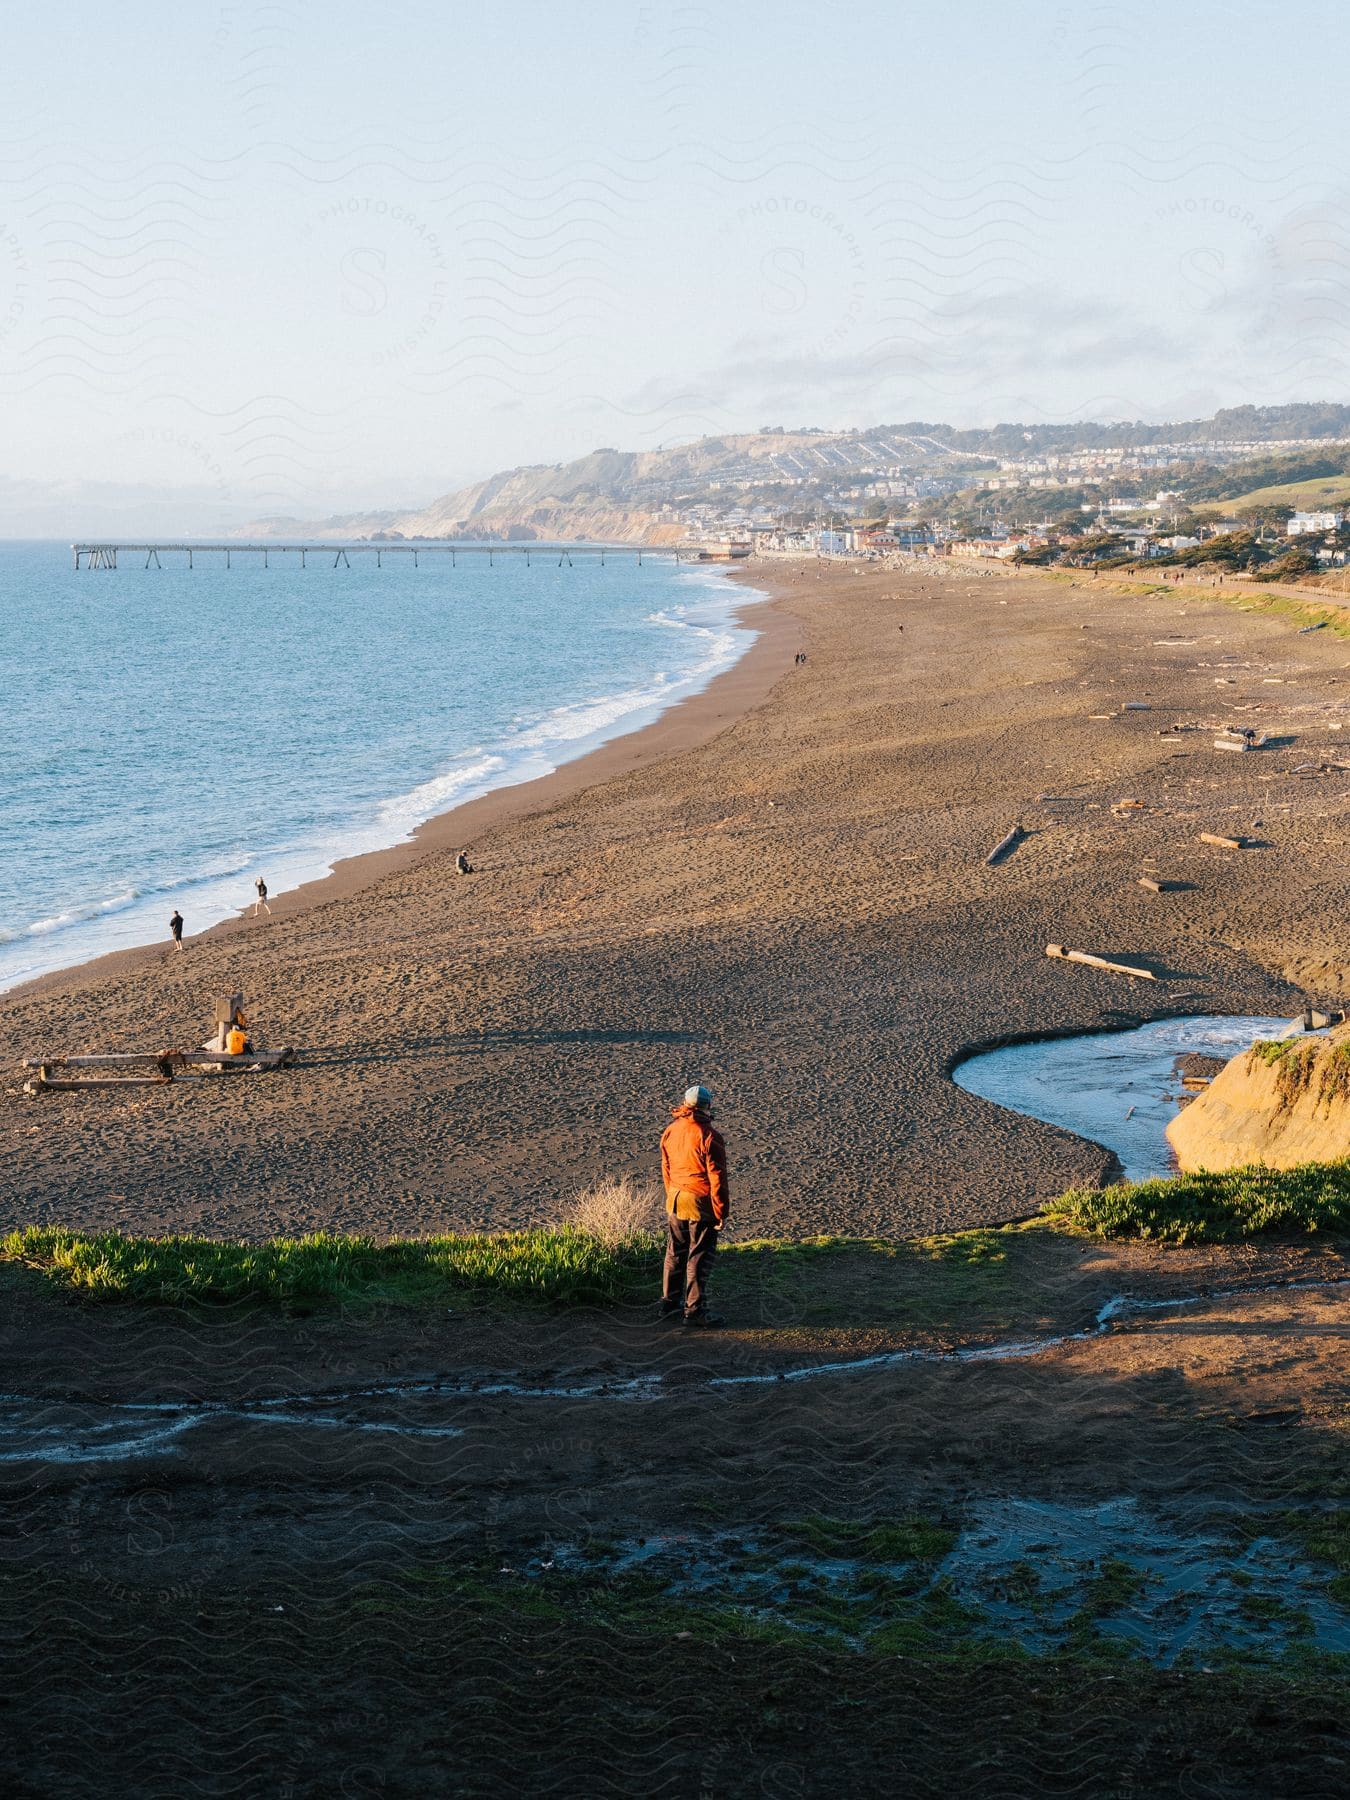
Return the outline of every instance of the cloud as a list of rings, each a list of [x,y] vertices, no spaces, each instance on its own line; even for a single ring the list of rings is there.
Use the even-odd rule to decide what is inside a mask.
[[[961,417],[980,394],[1005,394],[1011,385],[1043,395],[1036,411],[1043,415],[1089,383],[1092,394],[1120,386],[1132,391],[1174,383],[1178,372],[1195,367],[1203,348],[1203,326],[1196,319],[1189,330],[1161,327],[1139,310],[1103,296],[1072,297],[1038,286],[993,296],[953,297],[923,309],[907,309],[868,326],[866,339],[835,350],[793,349],[779,333],[760,338],[761,352],[729,358],[696,374],[649,381],[625,399],[624,405],[651,411],[693,392],[731,412],[760,415],[787,409],[799,417],[841,418],[865,400],[871,410],[887,396],[923,395],[926,415]]]

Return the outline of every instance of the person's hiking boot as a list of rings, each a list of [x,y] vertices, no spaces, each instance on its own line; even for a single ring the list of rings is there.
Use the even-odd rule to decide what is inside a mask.
[[[683,1324],[685,1328],[696,1329],[711,1329],[721,1327],[725,1322],[720,1315],[713,1314],[703,1310],[684,1314]]]
[[[681,1302],[663,1300],[659,1302],[654,1322],[660,1324],[671,1322],[681,1315],[683,1310]]]

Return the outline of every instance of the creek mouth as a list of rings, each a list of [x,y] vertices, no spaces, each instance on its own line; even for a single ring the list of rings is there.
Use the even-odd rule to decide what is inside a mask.
[[[958,1064],[951,1077],[959,1087],[1008,1110],[1059,1127],[1115,1153],[1125,1180],[1136,1181],[1175,1175],[1178,1167],[1165,1133],[1184,1095],[1177,1060],[1191,1053],[1228,1060],[1258,1040],[1285,1037],[1293,1030],[1287,1017],[1260,1015],[1213,1015],[1163,1019],[1133,1029],[1031,1040],[976,1053]]]

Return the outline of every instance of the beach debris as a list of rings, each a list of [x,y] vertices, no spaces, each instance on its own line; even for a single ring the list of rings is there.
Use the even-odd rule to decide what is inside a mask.
[[[1264,748],[1268,741],[1266,734],[1259,734],[1249,728],[1226,727],[1213,741],[1214,749],[1242,753]]]
[[[1128,701],[1124,703],[1123,710],[1127,712],[1144,711],[1151,711],[1152,707],[1151,703],[1144,701]]]
[[[39,1073],[25,1082],[24,1091],[30,1094],[44,1091],[160,1085],[185,1078],[192,1079],[215,1074],[269,1072],[292,1065],[297,1053],[291,1048],[236,1053],[206,1050],[88,1055],[53,1055],[25,1060],[23,1066]],[[66,1075],[64,1071],[101,1067],[129,1071],[121,1074]]]
[[[1241,837],[1236,838],[1205,832],[1201,832],[1199,836],[1199,841],[1228,849],[1242,849],[1246,847],[1246,840]]]
[[[1327,621],[1319,621],[1299,629],[1298,635],[1306,635],[1327,628]]]
[[[1008,857],[1020,844],[1026,834],[1019,822],[1006,834],[985,858],[986,865],[995,866]]]
[[[1138,884],[1150,891],[1159,894],[1171,891],[1175,884],[1169,880],[1145,875],[1138,878]]]
[[[1347,1014],[1342,1010],[1334,1012],[1320,1010],[1308,1004],[1300,1016],[1290,1021],[1288,1028],[1290,1034],[1309,1033],[1320,1031],[1344,1022]]]
[[[247,1021],[244,1010],[244,996],[241,991],[225,995],[216,995],[214,1001],[214,1026],[212,1034],[201,1048],[206,1051],[236,1055],[251,1047],[247,1035]]]
[[[269,1049],[255,1048],[249,1040],[241,992],[215,997],[215,1027],[206,1044],[195,1050],[172,1049],[153,1052],[109,1052],[92,1054],[50,1055],[25,1060],[23,1066],[39,1073],[25,1082],[24,1091],[30,1094],[50,1090],[103,1089],[162,1084],[184,1079],[203,1079],[227,1074],[268,1072],[293,1064],[297,1052],[290,1048]],[[77,1072],[85,1070],[105,1071],[89,1074]]]
[[[1142,979],[1157,980],[1156,974],[1149,970],[1116,962],[1093,954],[1051,943],[1046,945],[1046,955],[1052,958],[1071,961],[1107,971]]]
[[[1120,814],[1145,810],[1145,803],[1135,798],[1123,798],[1113,803],[1111,809],[1113,813]]]

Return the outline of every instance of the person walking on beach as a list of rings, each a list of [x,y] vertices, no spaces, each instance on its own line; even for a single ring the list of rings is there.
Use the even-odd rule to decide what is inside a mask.
[[[685,1327],[704,1328],[719,1325],[722,1321],[707,1310],[708,1285],[719,1234],[729,1214],[729,1196],[725,1145],[721,1133],[712,1125],[712,1093],[700,1084],[687,1089],[682,1103],[672,1110],[672,1118],[661,1138],[661,1161],[666,1203],[668,1233],[660,1314],[664,1320],[682,1314]]]
[[[254,908],[254,917],[258,916],[259,909],[266,910],[269,915],[271,910],[268,901],[268,891],[265,879],[260,876],[254,882],[257,897]]]
[[[171,935],[176,947],[181,952],[184,948],[182,938],[184,922],[180,913],[175,909],[170,919],[169,924]]]

